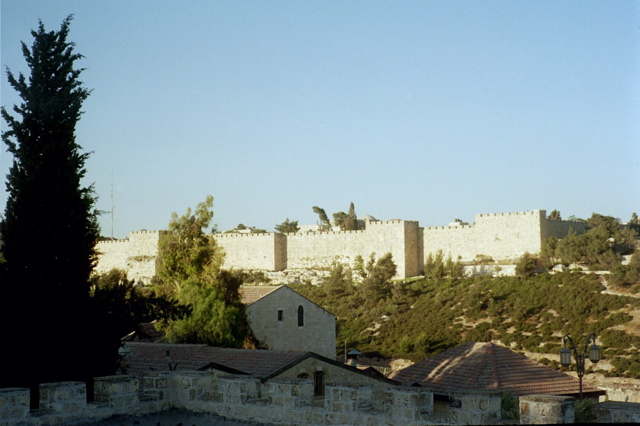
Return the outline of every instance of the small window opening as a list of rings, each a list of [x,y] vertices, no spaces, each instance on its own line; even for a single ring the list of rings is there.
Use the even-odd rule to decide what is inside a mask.
[[[283,321],[283,310],[279,310],[278,309],[277,314],[278,321]]]
[[[316,371],[313,375],[314,396],[323,396],[325,392],[324,379],[324,373],[321,371]]]
[[[300,327],[304,326],[304,310],[303,306],[299,305],[298,308],[297,312],[298,318],[298,326]]]

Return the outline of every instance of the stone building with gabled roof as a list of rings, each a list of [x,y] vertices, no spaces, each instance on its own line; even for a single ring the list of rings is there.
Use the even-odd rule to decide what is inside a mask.
[[[246,311],[250,326],[255,337],[270,349],[279,350],[309,351],[326,357],[335,360],[337,355],[336,348],[336,319],[334,315],[298,293],[287,286],[241,286],[242,301],[246,304]]]
[[[192,371],[210,371],[215,375],[248,375],[258,379],[264,384],[273,379],[312,379],[314,383],[314,392],[317,397],[323,395],[325,384],[335,383],[357,386],[372,386],[374,392],[380,399],[389,388],[398,386],[399,382],[382,376],[378,373],[359,369],[312,352],[302,351],[256,350],[213,347],[200,344],[179,344],[136,342],[126,342],[120,373],[135,376],[143,376],[147,373],[167,371],[187,372]]]
[[[270,350],[313,352],[334,360],[337,358],[336,345],[336,319],[334,315],[293,290],[287,286],[258,286],[242,285],[239,290],[242,303],[245,304],[247,317],[254,336]],[[139,328],[123,338],[123,342],[139,341],[146,342],[165,342],[165,333],[156,329],[154,323],[139,324]]]
[[[481,343],[467,342],[433,356],[394,373],[388,377],[408,386],[420,386],[433,389],[436,394],[446,395],[453,392],[472,391],[508,392],[515,396],[538,395],[555,395],[579,397],[579,380],[566,374],[545,366],[525,356],[512,351],[508,348],[491,343]],[[597,398],[607,392],[583,383],[583,396],[589,398]]]

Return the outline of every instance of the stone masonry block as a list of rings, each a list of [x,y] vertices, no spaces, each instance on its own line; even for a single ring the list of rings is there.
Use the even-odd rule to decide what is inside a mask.
[[[570,397],[547,395],[529,395],[520,397],[520,413],[521,423],[538,424],[542,424],[573,423],[575,418],[574,405],[574,398]]]
[[[48,408],[61,413],[72,413],[78,411],[78,406],[85,407],[87,402],[86,395],[86,384],[81,382],[62,382],[58,383],[53,383],[41,384],[39,388],[40,396],[40,408]]]
[[[251,377],[237,376],[239,377],[223,377],[219,378],[219,390],[222,395],[224,402],[233,403],[244,403],[250,399],[255,399],[259,397],[260,383],[258,379]]]
[[[267,392],[271,402],[279,406],[284,406],[292,408],[310,404],[313,399],[313,380],[287,379],[269,381]]]
[[[640,423],[640,403],[616,401],[606,401],[597,404],[595,410],[598,422],[605,423]]]
[[[8,420],[13,420],[17,421],[27,416],[30,408],[30,390],[27,388],[5,388],[0,390],[0,423],[3,423]]]
[[[111,406],[116,406],[112,404],[114,400],[124,395],[129,395],[130,403],[137,403],[137,395],[139,388],[139,380],[132,376],[105,376],[103,377],[94,378],[94,400],[101,402],[109,402]],[[121,401],[120,403],[125,403]]]
[[[373,400],[373,386],[363,386],[358,388],[358,403],[357,401],[358,410],[367,410],[372,408]]]

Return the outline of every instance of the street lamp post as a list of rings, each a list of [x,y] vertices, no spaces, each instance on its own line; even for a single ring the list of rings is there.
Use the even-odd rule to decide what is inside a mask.
[[[582,351],[580,354],[573,340],[568,334],[563,337],[564,347],[560,351],[560,362],[562,366],[567,367],[571,364],[571,356],[573,351],[576,360],[577,368],[577,374],[579,378],[580,386],[580,401],[582,401],[582,381],[585,371],[585,359],[589,358],[592,363],[597,363],[600,359],[600,349],[596,344],[596,337],[595,333],[591,333],[586,340]],[[594,342],[590,347],[589,345],[590,341]],[[567,341],[571,348],[567,348]]]

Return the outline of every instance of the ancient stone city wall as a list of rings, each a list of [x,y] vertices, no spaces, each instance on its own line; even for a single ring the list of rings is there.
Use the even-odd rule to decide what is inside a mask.
[[[158,253],[158,244],[160,231],[138,231],[136,232],[131,232],[128,239],[105,241],[99,242],[96,247],[99,256],[99,260],[95,269],[95,273],[105,273],[115,268],[126,270],[129,279],[146,284],[149,284],[156,273],[156,261]]]
[[[402,277],[419,275],[417,246],[418,222],[397,220],[385,221],[387,222],[376,221],[368,222],[366,230],[352,231],[326,232],[314,232],[287,234],[287,269],[316,269],[329,268],[335,261],[352,266],[357,256],[361,256],[366,262],[373,252],[377,259],[390,251],[398,268],[398,276]],[[408,254],[406,248],[410,247]]]
[[[585,224],[577,222],[547,220],[544,209],[525,212],[475,215],[475,224],[440,227],[420,227],[417,221],[392,220],[388,221],[365,221],[366,229],[357,231],[312,231],[284,234],[274,233],[252,234],[214,234],[215,238],[226,254],[224,267],[228,268],[279,271],[287,269],[327,269],[336,261],[353,266],[356,256],[361,255],[366,262],[372,252],[378,257],[390,252],[398,268],[397,278],[421,275],[425,257],[440,250],[447,256],[470,263],[479,255],[491,257],[494,261],[516,260],[526,252],[533,254],[539,253],[544,239],[550,236],[564,237],[572,227],[578,233],[585,232]],[[159,232],[131,232],[129,239],[98,243],[98,249],[101,254],[96,272],[105,272],[115,267],[127,270],[130,278],[147,282],[155,273],[155,262]]]
[[[230,233],[226,234],[215,234],[215,238],[219,246],[223,248],[225,252],[224,268],[247,269],[251,269],[277,271],[286,269],[286,247],[287,243],[286,238],[283,234],[275,233],[261,233],[251,234]]]
[[[526,252],[537,255],[541,250],[543,241],[550,236],[561,238],[567,235],[571,227],[578,233],[586,232],[585,223],[565,221],[548,220],[544,209],[525,212],[490,214],[482,214],[476,215],[474,224],[442,227],[425,227],[423,235],[424,249],[424,256],[435,253],[440,249],[446,257],[450,255],[454,261],[458,259],[464,262],[470,262],[480,255],[491,257],[494,261],[515,260],[519,258]]]

